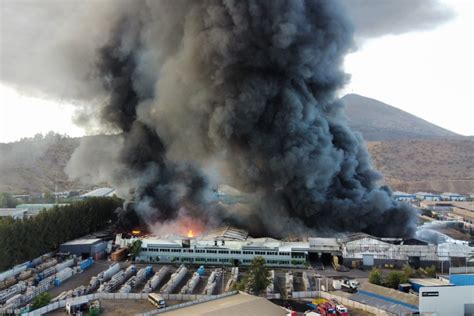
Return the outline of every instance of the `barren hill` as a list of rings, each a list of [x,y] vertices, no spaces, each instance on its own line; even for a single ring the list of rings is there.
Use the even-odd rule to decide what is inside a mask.
[[[367,144],[376,168],[385,175],[385,182],[390,185],[393,189],[408,192],[426,191],[439,192],[474,193],[474,140],[467,138],[461,139],[403,140],[373,141]]]
[[[364,137],[367,141],[378,140],[399,140],[404,139],[408,140],[417,139],[457,138],[462,136],[446,129],[440,127],[390,105],[381,102],[377,100],[354,94],[348,94],[341,99],[346,104],[346,113],[350,126],[355,130],[361,132]]]

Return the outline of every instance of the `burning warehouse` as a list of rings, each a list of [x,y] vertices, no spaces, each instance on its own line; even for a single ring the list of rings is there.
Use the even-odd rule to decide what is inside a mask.
[[[254,257],[259,256],[264,258],[268,266],[279,267],[303,267],[312,262],[322,262],[326,264],[343,264],[347,266],[354,266],[353,261],[358,261],[360,265],[369,266],[389,264],[400,267],[408,263],[414,267],[426,267],[434,265],[447,269],[451,265],[465,265],[469,257],[473,256],[474,249],[466,245],[445,243],[436,245],[414,239],[379,238],[365,234],[354,234],[341,238],[308,238],[303,241],[283,241],[272,238],[251,238],[246,231],[232,228],[226,228],[193,238],[171,235],[160,237],[149,236],[141,238],[142,248],[137,260],[148,262],[157,262],[220,265],[249,265]],[[118,234],[116,243],[123,246],[134,239],[124,240]]]

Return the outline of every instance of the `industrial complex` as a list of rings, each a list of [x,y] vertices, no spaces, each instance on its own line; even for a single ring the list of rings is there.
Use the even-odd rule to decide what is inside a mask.
[[[282,241],[271,238],[252,238],[244,231],[232,228],[227,228],[192,238],[177,236],[167,236],[163,237],[149,236],[141,237],[142,247],[137,260],[145,262],[162,262],[167,263],[176,262],[202,264],[246,266],[250,264],[253,257],[262,255],[268,266],[277,267],[305,267],[312,262],[325,261],[329,263],[342,264],[350,267],[365,266],[369,267],[388,264],[397,267],[409,264],[415,267],[428,267],[434,265],[442,269],[447,269],[451,266],[464,266],[474,258],[474,248],[464,243],[455,243],[447,242],[436,245],[416,239],[379,238],[361,233],[353,234],[338,238],[308,238],[303,241]],[[117,234],[116,244],[125,246],[137,238],[124,239]]]

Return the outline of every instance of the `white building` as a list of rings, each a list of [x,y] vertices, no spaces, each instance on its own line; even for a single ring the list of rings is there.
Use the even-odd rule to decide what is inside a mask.
[[[116,190],[112,188],[109,188],[105,187],[103,188],[98,188],[94,190],[84,194],[79,197],[82,199],[84,199],[94,197],[112,197],[116,194]]]
[[[424,192],[416,192],[415,195],[417,199],[423,201],[423,200],[430,201],[439,201],[441,200],[441,196],[437,194],[430,193]]]
[[[419,309],[420,315],[452,316],[453,315],[474,315],[474,286],[434,286],[432,287],[421,287],[419,293]]]
[[[466,201],[466,197],[462,195],[457,193],[446,192],[441,194],[441,199],[447,201],[457,201],[461,202]]]
[[[20,219],[24,218],[26,213],[28,210],[25,208],[0,208],[0,217],[11,217],[14,219]]]
[[[395,200],[400,201],[410,202],[416,200],[416,196],[417,195],[413,194],[406,193],[404,192],[397,191],[392,194],[394,195],[392,195]]]
[[[270,238],[254,238],[248,237],[247,233],[236,229],[227,228],[222,231],[217,233],[212,233],[202,237],[194,238],[188,238],[176,236],[169,236],[164,239],[155,237],[150,237],[142,238],[142,249],[137,259],[149,262],[172,262],[219,265],[249,265],[254,257],[261,256],[266,260],[266,264],[270,266],[291,267],[304,267],[306,263],[310,247],[309,242],[285,242]]]

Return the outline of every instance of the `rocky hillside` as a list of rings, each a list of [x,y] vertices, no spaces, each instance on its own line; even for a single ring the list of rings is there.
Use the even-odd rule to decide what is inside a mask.
[[[474,140],[467,138],[461,139],[454,139],[446,140],[442,139],[422,140],[396,140],[367,142],[376,168],[385,175],[385,180],[393,189],[408,192],[424,191],[470,193],[474,193]]]
[[[452,191],[462,193],[474,193],[474,138],[460,136],[393,107],[375,100],[352,94],[344,97],[347,109],[347,115],[353,129],[362,133],[367,141],[375,165],[385,176],[385,182],[394,189],[408,192],[423,191]],[[17,193],[53,191],[56,183],[59,191],[80,187],[78,183],[70,182],[63,170],[73,151],[79,144],[80,138],[65,138],[58,135],[50,134],[45,137],[38,137],[8,144],[0,144],[0,192],[4,191]]]
[[[0,192],[25,193],[29,193],[53,191],[57,185],[58,191],[71,189],[78,185],[69,180],[63,170],[74,150],[79,144],[80,138],[65,138],[59,135],[49,134],[45,137],[36,137],[33,139],[28,139],[13,143],[4,144],[0,144]]]

